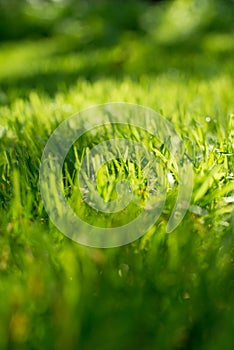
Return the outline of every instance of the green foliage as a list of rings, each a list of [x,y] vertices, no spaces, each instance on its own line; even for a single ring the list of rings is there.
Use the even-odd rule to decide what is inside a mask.
[[[234,286],[233,270],[234,248],[234,180],[233,51],[231,10],[227,10],[232,4],[228,1],[204,1],[201,7],[195,5],[200,1],[176,1],[157,5],[142,5],[136,10],[139,26],[122,24],[128,17],[128,4],[122,5],[124,9],[123,17],[109,4],[116,17],[115,22],[121,29],[111,41],[105,28],[111,28],[111,18],[98,22],[94,7],[88,9],[93,31],[83,26],[79,37],[65,32],[46,39],[1,44],[0,59],[0,311],[0,349],[98,349],[102,350],[133,349],[175,349],[230,350],[233,344],[234,310],[233,292]],[[87,248],[72,242],[55,229],[44,210],[40,195],[38,180],[41,155],[49,136],[62,120],[84,108],[111,101],[133,102],[153,108],[173,123],[185,143],[188,156],[194,165],[194,189],[190,207],[182,223],[170,234],[165,234],[165,227],[176,197],[176,187],[168,188],[167,199],[162,215],[151,230],[139,240],[123,247],[108,249]],[[76,191],[76,174],[75,161],[79,161],[101,137],[97,129],[94,134],[85,134],[80,144],[73,145],[64,165],[64,188],[73,208],[80,210],[87,221],[109,226],[125,222],[127,214],[111,219],[88,210]],[[143,204],[148,192],[140,168],[119,158],[117,163],[110,162],[101,169],[97,181],[98,190],[105,200],[116,198],[115,183],[120,179],[129,179],[133,187],[143,190],[137,193]],[[168,155],[156,142],[132,129],[127,131],[131,138],[144,140],[149,148],[164,160]],[[141,208],[129,207],[127,213],[129,221]],[[182,14],[186,15],[186,27],[177,22]],[[110,130],[101,130],[105,137]]]

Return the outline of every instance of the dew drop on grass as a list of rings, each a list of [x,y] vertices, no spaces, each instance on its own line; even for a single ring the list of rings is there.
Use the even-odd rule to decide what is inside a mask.
[[[169,183],[173,188],[174,186],[174,178],[171,172],[168,172],[167,176],[168,178]]]

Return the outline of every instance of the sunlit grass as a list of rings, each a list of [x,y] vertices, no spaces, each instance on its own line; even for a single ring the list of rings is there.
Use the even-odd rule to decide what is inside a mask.
[[[230,350],[233,340],[233,257],[234,197],[233,80],[232,45],[229,34],[204,34],[200,41],[195,38],[193,50],[180,43],[175,48],[165,33],[164,42],[159,44],[148,22],[146,39],[127,32],[117,44],[111,47],[96,47],[91,45],[87,50],[75,48],[73,39],[56,38],[32,42],[4,44],[0,54],[0,190],[0,349],[98,349],[102,350],[129,349],[179,349]],[[168,187],[167,198],[162,215],[149,232],[137,241],[123,247],[106,250],[84,247],[71,241],[56,230],[44,210],[38,184],[40,160],[48,138],[61,121],[80,110],[94,105],[114,101],[131,102],[151,107],[172,122],[185,144],[187,155],[193,164],[194,186],[190,207],[182,223],[170,234],[165,233],[166,224],[176,198],[176,186]],[[84,135],[81,145],[75,143],[64,166],[64,190],[70,203],[87,221],[101,226],[122,224],[136,215],[142,207],[128,207],[128,212],[111,219],[87,208],[76,188],[76,169],[73,164],[82,158],[101,135]],[[117,163],[110,162],[102,167],[97,177],[97,190],[106,201],[116,198],[116,182],[127,179],[144,206],[148,191],[141,168],[120,158]],[[158,155],[163,149],[155,148],[145,135],[145,143]],[[195,24],[191,22],[191,33]]]

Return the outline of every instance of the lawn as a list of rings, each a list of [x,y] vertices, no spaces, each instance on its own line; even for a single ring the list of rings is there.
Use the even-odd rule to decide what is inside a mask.
[[[233,2],[203,1],[197,7],[195,1],[176,1],[157,4],[140,3],[135,11],[139,14],[141,29],[126,27],[125,23],[112,27],[105,12],[102,20],[91,13],[89,20],[93,25],[89,28],[80,21],[80,36],[70,32],[55,32],[49,37],[29,38],[0,42],[0,317],[0,349],[33,349],[130,350],[134,349],[155,350],[189,349],[214,350],[231,350],[233,345],[234,311],[234,112],[233,104],[234,84]],[[166,201],[162,214],[148,232],[139,239],[127,245],[105,249],[84,246],[67,238],[53,224],[46,213],[40,193],[39,172],[43,150],[51,134],[65,119],[78,112],[92,106],[111,102],[129,102],[149,107],[171,122],[184,143],[187,155],[193,167],[193,192],[189,208],[183,220],[172,233],[165,232],[178,188],[168,188]],[[85,220],[98,226],[124,225],[127,219],[136,217],[139,209],[131,206],[117,218],[88,208],[75,191],[76,153],[79,160],[104,138],[113,138],[113,130],[104,128],[83,136],[80,142],[73,145],[65,161],[63,170],[65,192],[69,201]],[[145,184],[140,168],[120,159],[117,164],[110,163],[99,172],[97,188],[102,198],[114,199],[116,195],[113,184],[121,177],[128,180],[136,190]],[[145,143],[155,155],[159,153],[169,162],[168,153],[160,148],[156,149],[148,134],[128,129],[127,137]],[[129,17],[129,7],[121,2],[122,13]],[[116,131],[126,136],[126,130],[121,128]],[[120,17],[116,16],[114,24],[120,23]],[[141,191],[142,204],[146,192]]]

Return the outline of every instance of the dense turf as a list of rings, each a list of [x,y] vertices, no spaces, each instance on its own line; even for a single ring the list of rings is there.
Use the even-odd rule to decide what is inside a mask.
[[[161,42],[152,30],[145,34],[125,33],[116,45],[92,45],[77,47],[73,39],[58,37],[32,42],[28,41],[1,45],[0,55],[0,203],[1,207],[0,226],[0,349],[98,349],[102,350],[133,349],[179,349],[228,350],[232,348],[234,320],[233,278],[234,240],[234,176],[233,55],[233,43],[229,32],[222,27],[215,32],[208,30],[180,43]],[[133,102],[153,108],[171,121],[184,141],[194,169],[194,187],[190,208],[181,224],[170,235],[164,232],[174,199],[173,190],[168,192],[168,198],[162,216],[151,230],[139,240],[123,247],[108,249],[88,248],[73,242],[57,231],[47,217],[41,200],[38,181],[40,161],[43,149],[51,133],[61,121],[83,108],[111,101]],[[136,175],[139,170],[120,160],[117,165],[109,164],[99,175],[98,189],[105,199],[115,198],[113,183],[120,175],[141,188],[140,196],[144,203],[144,178]],[[71,193],[74,183],[72,163],[68,159],[64,169],[66,191],[72,203]],[[116,221],[89,211],[86,207],[82,212],[93,222],[101,221],[100,225],[115,225]],[[89,134],[83,140],[86,150],[98,141],[98,131],[93,140]],[[118,218],[117,225],[127,219],[124,215]],[[128,219],[138,211],[133,207]],[[76,150],[76,145],[71,152],[71,160]]]

